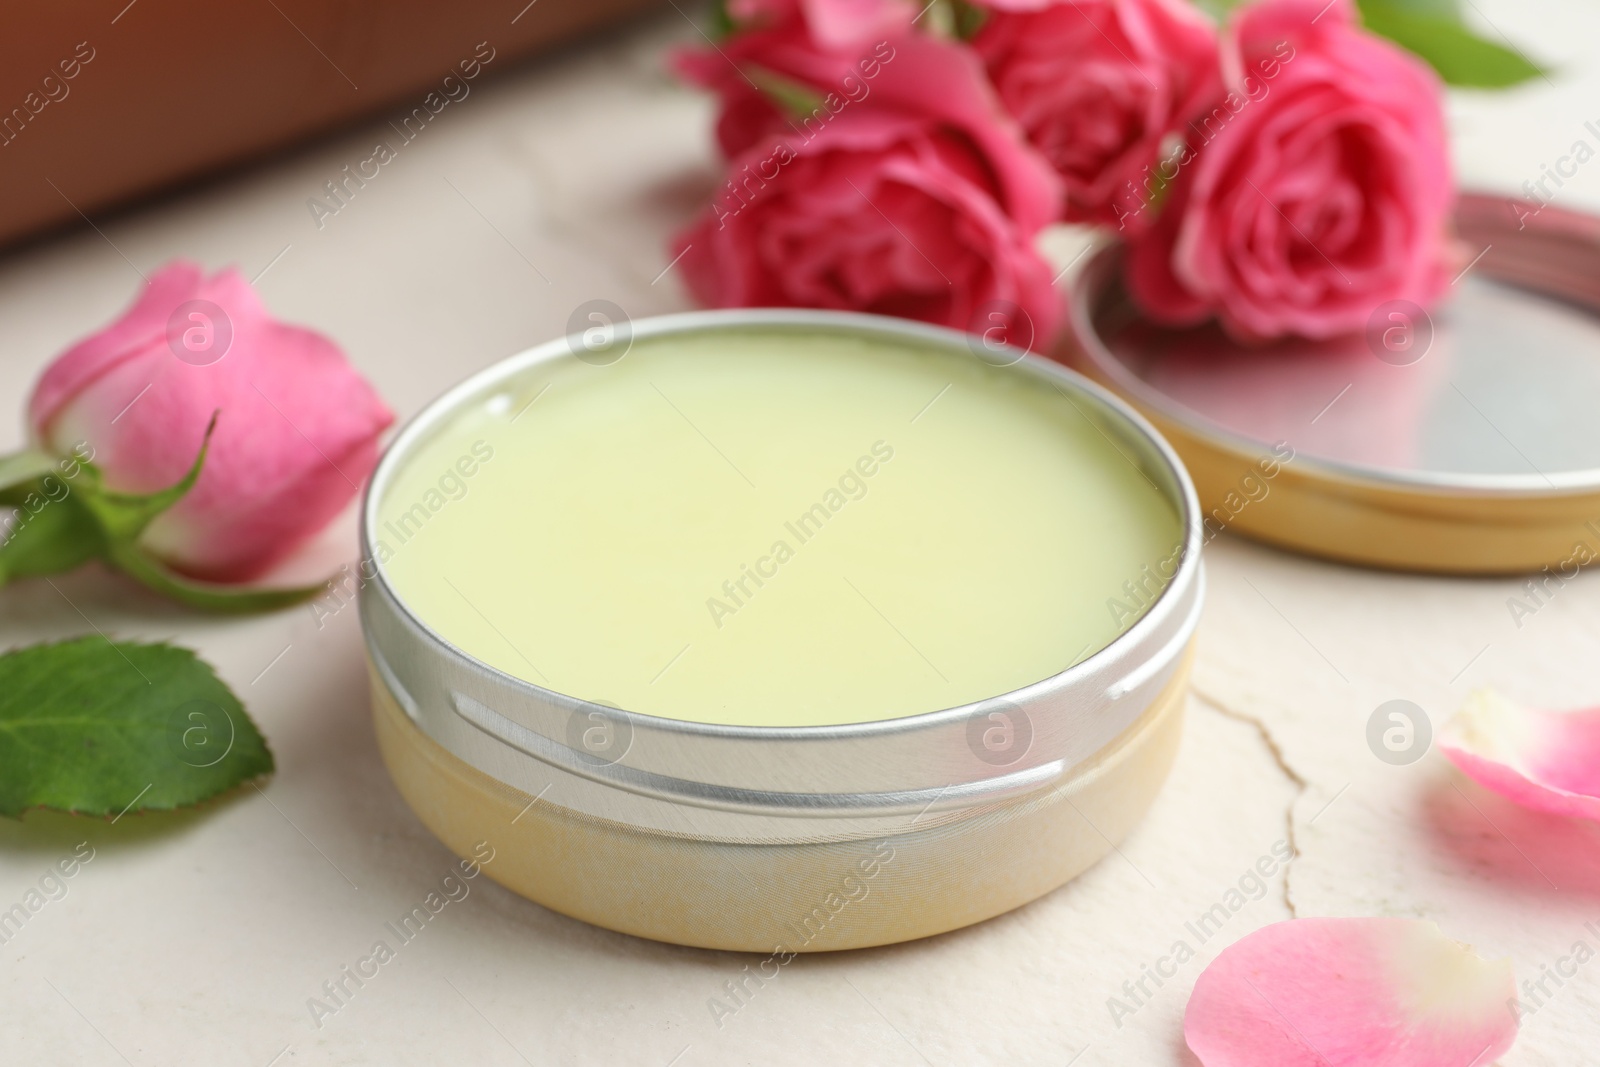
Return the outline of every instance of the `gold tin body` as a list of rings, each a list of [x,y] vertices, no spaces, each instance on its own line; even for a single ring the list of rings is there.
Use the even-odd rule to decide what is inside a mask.
[[[360,593],[379,749],[400,792],[427,827],[457,854],[470,855],[485,841],[495,850],[489,876],[545,907],[610,929],[677,944],[777,954],[883,945],[955,929],[1010,910],[1063,884],[1105,856],[1142,816],[1170,768],[1179,741],[1192,643],[1203,596],[1196,497],[1178,458],[1142,418],[1104,390],[1053,363],[990,345],[998,372],[1041,376],[1062,390],[1171,501],[1184,531],[1155,602],[1111,644],[1049,679],[974,704],[903,718],[839,726],[784,728],[713,725],[665,719],[587,703],[501,673],[447,644],[401,601],[379,565]],[[632,337],[733,328],[821,329],[904,338],[969,353],[977,339],[946,330],[872,316],[800,311],[732,311],[671,316],[632,323]],[[365,500],[363,546],[371,553],[377,505],[394,473],[433,428],[541,360],[572,357],[564,338],[497,364],[450,391],[408,424],[378,467]],[[624,743],[600,754],[583,748],[595,725]],[[972,739],[991,727],[1004,730],[1008,745],[991,753]]]
[[[1128,400],[1170,440],[1194,478],[1208,531],[1229,528],[1265,543],[1346,562],[1424,572],[1476,574],[1516,573],[1548,568],[1571,576],[1579,565],[1600,556],[1600,458],[1587,442],[1600,442],[1590,419],[1561,399],[1581,379],[1600,339],[1600,220],[1551,208],[1521,216],[1504,197],[1465,195],[1457,210],[1457,232],[1480,257],[1457,283],[1463,288],[1441,310],[1439,323],[1420,308],[1381,311],[1404,329],[1425,330],[1428,342],[1459,317],[1449,347],[1390,361],[1381,345],[1391,321],[1376,313],[1367,335],[1342,342],[1227,351],[1214,326],[1184,334],[1151,329],[1129,341],[1134,312],[1120,283],[1121,249],[1113,244],[1094,254],[1076,280],[1072,303],[1074,327],[1067,361]],[[1450,460],[1432,469],[1412,461],[1431,446],[1419,425],[1448,404],[1465,423],[1463,441],[1475,433],[1506,462],[1455,470]],[[1490,411],[1491,402],[1510,391],[1519,403],[1569,409],[1565,419],[1553,412],[1552,438],[1538,454],[1526,433]],[[1349,433],[1331,449],[1304,445],[1329,418],[1347,415],[1349,389],[1368,389],[1367,407],[1350,418]],[[1202,384],[1202,359],[1217,359],[1217,381],[1238,383],[1236,400]],[[1540,336],[1568,349],[1558,360],[1539,350]],[[1296,381],[1315,376],[1324,389],[1314,397]],[[1182,345],[1183,372],[1171,373],[1171,351]],[[1503,370],[1487,384],[1483,366],[1496,361]],[[1149,357],[1161,345],[1167,368]],[[1383,440],[1406,442],[1385,454]],[[1294,419],[1282,410],[1299,404]]]
[[[907,816],[902,829],[864,840],[770,843],[729,842],[658,832],[585,815],[502,783],[461,760],[427,737],[401,710],[380,678],[373,678],[374,720],[381,753],[398,790],[430,831],[457,855],[470,856],[478,842],[489,841],[496,851],[484,871],[502,885],[555,911],[602,927],[660,941],[716,949],[776,953],[838,950],[894,943],[954,930],[1012,910],[1066,883],[1107,855],[1141,818],[1168,774],[1180,739],[1188,672],[1186,663],[1146,713],[1085,767],[1026,797],[964,813],[960,820]]]

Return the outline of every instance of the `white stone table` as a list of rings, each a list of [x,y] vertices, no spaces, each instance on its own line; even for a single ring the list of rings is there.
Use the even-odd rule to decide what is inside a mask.
[[[1409,768],[1383,765],[1365,747],[1364,722],[1379,702],[1406,697],[1441,721],[1479,684],[1549,707],[1600,703],[1600,579],[1585,574],[1518,628],[1505,606],[1519,582],[1416,577],[1359,570],[1288,555],[1225,536],[1207,550],[1211,585],[1186,736],[1172,780],[1123,850],[1069,886],[1006,917],[918,944],[799,960],[719,1029],[706,1004],[748,959],[640,941],[565,919],[482,879],[318,1030],[305,1002],[437,884],[453,860],[402,803],[378,759],[368,715],[357,617],[346,610],[320,628],[307,609],[239,621],[197,617],[94,570],[0,590],[0,647],[72,635],[92,624],[113,635],[174,639],[200,650],[245,699],[279,759],[276,777],[195,814],[92,822],[43,813],[0,823],[0,907],[10,906],[54,862],[87,839],[96,858],[0,952],[0,1061],[8,1064],[638,1064],[1187,1064],[1180,1021],[1192,981],[1226,941],[1289,915],[1421,915],[1534,976],[1600,923],[1600,829],[1525,814],[1459,778],[1435,752]],[[638,317],[688,306],[662,246],[711,188],[710,105],[663,74],[662,51],[693,32],[673,14],[610,41],[477,84],[319,230],[305,204],[344,165],[365,158],[385,127],[379,120],[261,167],[0,257],[0,449],[21,445],[21,399],[42,365],[68,342],[119,312],[145,271],[176,255],[244,267],[278,315],[330,332],[404,417],[468,372],[561,332],[574,305],[603,295]],[[1600,8],[1573,0],[1468,0],[1474,17],[1558,66],[1552,83],[1452,100],[1457,157],[1465,183],[1514,191],[1600,121]],[[1106,1001],[1160,956],[1275,843],[1293,839],[1299,858],[1136,1012],[1114,1025]],[[1507,1067],[1593,1063],[1600,1045],[1600,964],[1593,964],[1528,1021]],[[1562,190],[1563,204],[1600,208],[1600,163],[1590,164]]]

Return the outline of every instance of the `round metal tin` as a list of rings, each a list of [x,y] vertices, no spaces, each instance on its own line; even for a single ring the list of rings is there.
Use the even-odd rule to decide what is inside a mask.
[[[851,725],[785,728],[712,725],[662,718],[594,704],[506,675],[453,647],[410,610],[375,563],[359,595],[381,752],[400,791],[429,828],[462,856],[493,849],[489,875],[543,905],[606,927],[667,941],[720,948],[805,951],[877,944],[941,932],[1009,910],[1059,885],[1102,857],[1137,821],[1166,774],[1178,740],[1190,648],[1204,593],[1197,497],[1180,461],[1149,423],[1109,392],[1054,363],[989,343],[982,354],[999,372],[1035,376],[1059,388],[1171,502],[1183,525],[1172,572],[1146,612],[1108,646],[1044,681],[973,704],[912,716]],[[677,314],[631,323],[631,339],[732,329],[831,331],[916,341],[969,358],[985,341],[957,332],[875,316],[810,311],[750,310]],[[363,510],[363,552],[374,560],[378,502],[420,443],[461,409],[493,394],[542,361],[572,358],[571,339],[558,339],[491,366],[436,399],[400,432],[369,483]],[[971,740],[991,725],[1018,742],[996,754]]]
[[[1288,341],[1252,348],[1232,343],[1215,325],[1167,331],[1142,320],[1121,286],[1121,246],[1108,245],[1093,255],[1076,278],[1072,297],[1073,333],[1067,360],[1129,400],[1169,438],[1195,478],[1208,538],[1225,527],[1274,545],[1359,564],[1446,573],[1512,573],[1548,567],[1568,572],[1600,555],[1600,440],[1592,423],[1600,398],[1600,219],[1503,197],[1467,194],[1458,203],[1455,228],[1466,249],[1461,272],[1433,313],[1398,301],[1376,308],[1364,334],[1326,342]]]

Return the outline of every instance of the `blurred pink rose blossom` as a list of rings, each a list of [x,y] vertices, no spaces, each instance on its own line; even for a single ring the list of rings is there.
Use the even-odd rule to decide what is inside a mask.
[[[736,170],[772,159],[787,166],[741,209],[719,205],[678,238],[684,272],[697,298],[711,306],[794,306],[866,311],[912,318],[963,329],[989,325],[988,314],[998,308],[1002,325],[1020,310],[1028,318],[1023,344],[1053,335],[1061,318],[1049,267],[999,206],[982,157],[963,139],[924,120],[882,111],[841,117],[809,142],[755,148],[733,164]]]
[[[722,104],[716,131],[724,156],[734,160],[761,140],[770,151],[777,140],[793,137],[805,143],[847,113],[883,109],[936,123],[972,143],[988,165],[1002,207],[1021,230],[1032,234],[1059,217],[1060,183],[1045,160],[1025,142],[1020,127],[1001,109],[979,61],[966,46],[915,32],[854,50],[824,50],[802,30],[790,28],[736,34],[718,48],[683,52],[676,57],[677,70],[688,80],[715,93]],[[804,111],[787,110],[761,81],[775,77],[807,97]],[[727,184],[730,190],[743,178],[736,172]]]
[[[828,52],[793,28],[736,35],[720,52],[688,54],[679,63],[686,76],[717,92],[724,103],[718,138],[731,160],[728,179],[706,214],[673,242],[692,293],[709,306],[795,306],[861,310],[908,317],[964,329],[1017,317],[1011,338],[1042,345],[1054,334],[1063,317],[1048,265],[1033,245],[1035,235],[1058,214],[1060,182],[999,108],[975,55],[960,45],[914,33],[856,52]],[[814,94],[816,106],[807,113],[786,112],[770,92],[756,89],[745,78],[782,77],[790,93]]]
[[[799,20],[819,46],[831,50],[849,49],[900,35],[909,29],[919,9],[909,0],[728,0],[727,13],[739,23],[773,26]]]
[[[1263,0],[1237,12],[1224,55],[1228,92],[1212,111],[1191,125],[1200,134],[1188,144],[1154,226],[1131,244],[1127,264],[1129,290],[1147,315],[1168,325],[1189,325],[1216,315],[1231,335],[1246,341],[1290,334],[1319,339],[1362,329],[1379,305],[1399,299],[1426,306],[1441,293],[1447,274],[1446,224],[1454,194],[1438,77],[1417,57],[1359,28],[1352,0]]]
[[[1065,214],[1069,220],[1123,225],[1138,222],[1165,143],[1220,92],[1217,37],[1210,21],[1186,0],[1081,0],[1055,3],[987,0],[992,12],[973,42],[1007,111],[1019,121],[1029,140],[1065,179]]]
[[[377,461],[379,437],[394,415],[331,340],[315,332],[276,321],[242,275],[230,268],[207,278],[196,264],[177,261],[152,274],[147,287],[118,321],[70,347],[44,371],[28,404],[28,420],[37,446],[63,456],[78,442],[88,442],[110,490],[146,494],[178,483],[194,462],[214,412],[219,416],[201,475],[192,489],[144,530],[141,546],[178,572],[211,581],[236,582],[257,577],[324,527],[352,499]]]

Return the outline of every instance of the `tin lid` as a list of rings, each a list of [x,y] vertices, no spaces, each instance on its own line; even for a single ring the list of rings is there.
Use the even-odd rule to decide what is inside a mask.
[[[1352,562],[1427,571],[1473,573],[1515,572],[1600,557],[1600,435],[1594,429],[1600,394],[1600,218],[1483,194],[1466,194],[1459,202],[1455,224],[1472,257],[1432,312],[1399,300],[1376,307],[1363,334],[1322,342],[1290,339],[1259,347],[1240,346],[1213,324],[1182,330],[1162,329],[1139,316],[1121,283],[1121,247],[1111,244],[1094,255],[1074,282],[1074,362],[1128,399],[1165,433],[1194,475],[1210,537],[1225,528],[1281,546]]]

